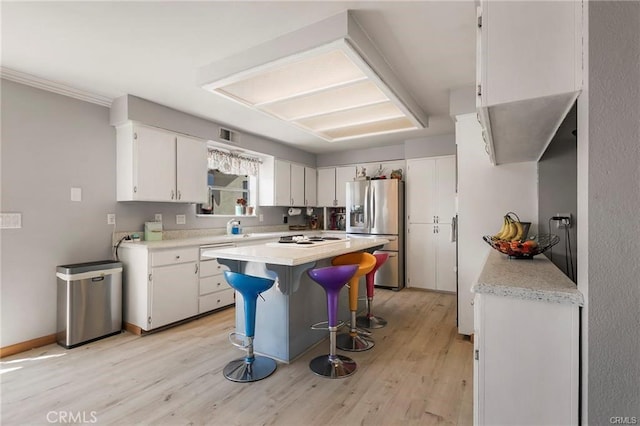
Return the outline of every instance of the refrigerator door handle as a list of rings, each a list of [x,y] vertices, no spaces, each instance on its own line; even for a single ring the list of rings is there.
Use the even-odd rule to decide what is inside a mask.
[[[367,230],[370,228],[369,223],[370,208],[369,203],[369,185],[367,184],[365,185],[364,204],[364,225]]]
[[[369,227],[370,229],[375,227],[376,225],[376,206],[375,189],[372,185],[371,192],[372,203],[371,210],[371,223]]]

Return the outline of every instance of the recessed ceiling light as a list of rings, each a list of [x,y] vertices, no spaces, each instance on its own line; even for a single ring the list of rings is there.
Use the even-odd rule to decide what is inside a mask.
[[[349,12],[345,12],[298,31],[291,33],[200,70],[201,84],[203,88],[290,123],[331,142],[379,134],[423,128],[427,126],[427,116],[400,84],[384,59]]]

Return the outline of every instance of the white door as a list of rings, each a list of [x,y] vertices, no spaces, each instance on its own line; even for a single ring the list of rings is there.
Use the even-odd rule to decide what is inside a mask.
[[[356,175],[356,168],[353,166],[349,167],[336,167],[335,172],[335,182],[336,206],[345,207],[346,205],[346,183],[353,181]]]
[[[275,167],[274,174],[274,183],[275,201],[274,205],[279,206],[291,206],[291,189],[290,185],[291,171],[291,163],[276,159],[274,166]]]
[[[330,207],[335,205],[336,179],[336,168],[325,168],[317,170],[317,207]]]
[[[176,139],[174,134],[142,126],[135,126],[134,131],[134,157],[133,161],[134,167],[134,191],[133,198],[137,200],[150,201],[174,201],[176,197]]]
[[[456,166],[455,157],[443,157],[436,159],[436,205],[437,210],[435,214],[437,218],[437,223],[451,223],[452,218],[456,215],[455,207],[456,187]]]
[[[436,171],[436,160],[431,158],[413,159],[407,161],[406,193],[408,222],[410,223],[434,223],[437,212]]]
[[[296,164],[291,164],[290,180],[291,200],[291,205],[298,206],[303,206],[305,203],[305,170],[304,166]]]
[[[177,155],[177,166],[176,170],[177,180],[177,201],[188,202],[206,203],[207,189],[207,150],[205,141],[198,139],[178,136],[176,149]]]
[[[436,237],[436,289],[441,291],[456,292],[456,243],[451,241],[451,224],[438,224]]]
[[[434,231],[435,226],[431,224],[410,224],[406,251],[408,283],[408,287],[436,290],[436,235]]]
[[[304,186],[305,205],[313,207],[317,205],[317,196],[316,191],[317,187],[316,176],[316,169],[307,167],[304,167],[304,180],[305,188]]]
[[[152,320],[151,327],[155,328],[193,316],[198,314],[198,300],[199,292],[198,287],[197,262],[188,263],[152,268],[151,303],[150,310]]]

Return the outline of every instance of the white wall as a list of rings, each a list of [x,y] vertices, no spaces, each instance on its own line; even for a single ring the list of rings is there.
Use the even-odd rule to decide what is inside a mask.
[[[502,218],[506,212],[513,211],[518,214],[522,221],[532,222],[531,234],[536,232],[535,225],[538,221],[537,190],[537,162],[527,162],[492,166],[484,147],[484,143],[476,113],[456,116],[456,140],[458,152],[458,294],[459,329],[460,334],[470,334],[474,333],[473,322],[473,295],[470,290],[480,274],[489,251],[494,250],[482,240],[482,236],[495,234],[502,225]]]

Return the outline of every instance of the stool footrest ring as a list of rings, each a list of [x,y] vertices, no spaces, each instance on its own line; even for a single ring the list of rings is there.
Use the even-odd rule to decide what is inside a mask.
[[[328,321],[324,321],[312,325],[309,327],[313,330],[329,330],[328,323]],[[336,330],[344,326],[345,322],[340,320],[336,326]],[[326,327],[322,325],[327,325]]]
[[[247,338],[247,336],[241,333],[236,332],[233,332],[229,333],[228,338],[229,341],[232,345],[241,349],[245,349],[249,347],[251,345],[243,340],[243,342],[241,343],[237,343],[239,342],[233,340],[238,336],[239,336],[245,339]]]

